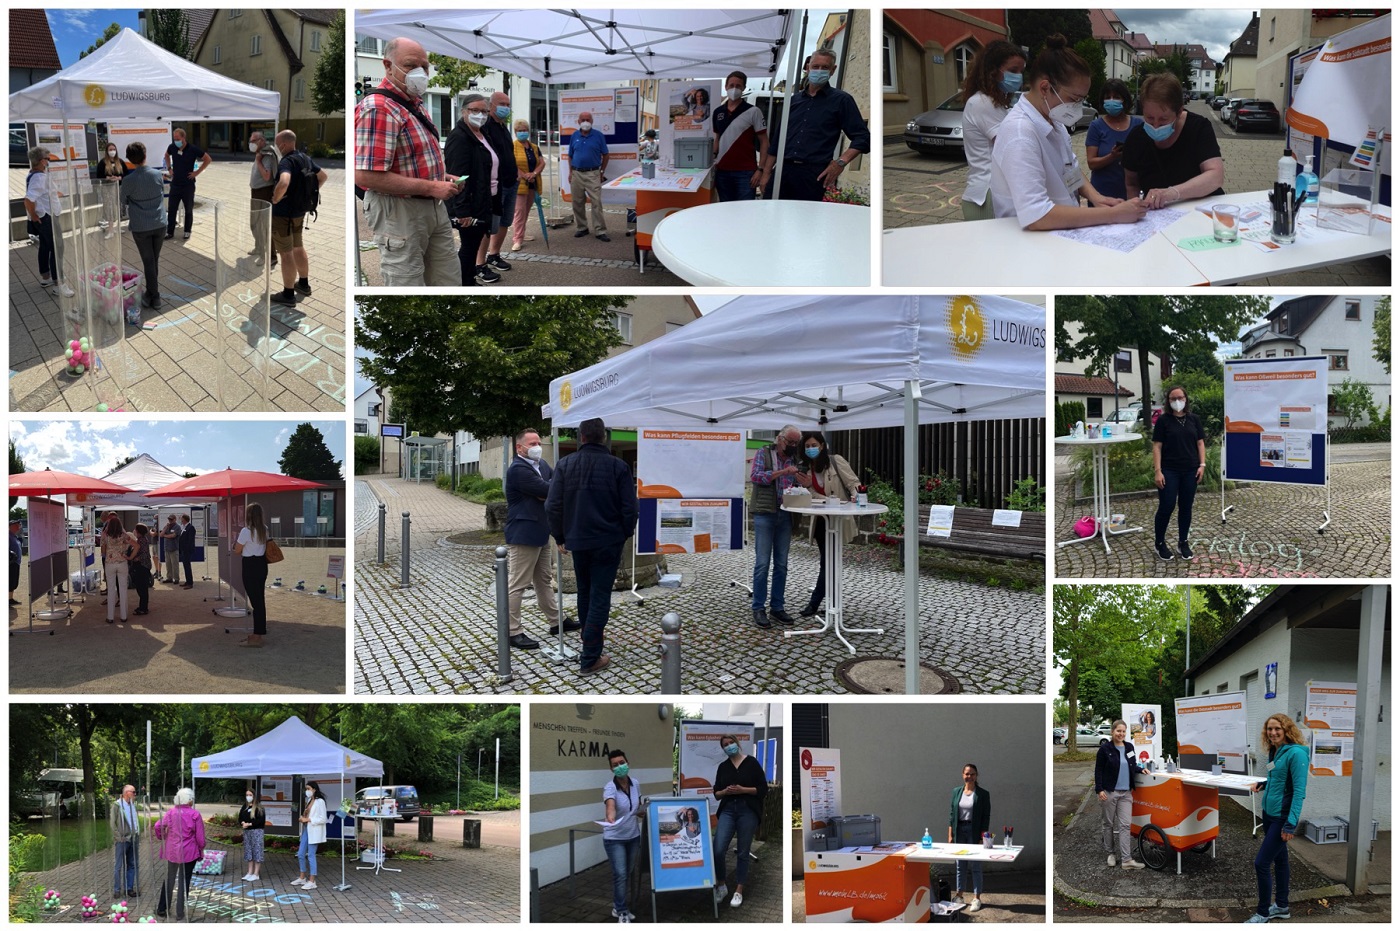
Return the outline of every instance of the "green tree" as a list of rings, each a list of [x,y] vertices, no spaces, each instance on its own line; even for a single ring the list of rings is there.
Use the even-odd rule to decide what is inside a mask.
[[[1222,381],[1224,374],[1223,363],[1217,358],[1215,345],[1210,339],[1196,338],[1198,334],[1188,334],[1181,342],[1173,356],[1174,368],[1177,373],[1188,372],[1196,372]]]
[[[332,480],[342,478],[341,461],[334,458],[321,433],[309,423],[301,423],[292,433],[279,461],[282,473],[289,476],[313,481]]]
[[[430,52],[429,59],[433,72],[428,86],[444,88],[454,100],[459,93],[472,87],[475,80],[485,75],[489,69],[485,66],[449,56]]]
[[[149,39],[155,44],[181,58],[190,59],[192,51],[190,36],[190,20],[184,9],[178,8],[147,9]]]
[[[1192,69],[1189,61],[1180,48],[1174,47],[1172,54],[1164,58],[1152,58],[1141,63],[1138,68],[1139,86],[1142,78],[1156,73],[1169,73],[1175,75],[1185,88],[1191,87]]]
[[[9,456],[9,475],[16,475],[26,472],[27,468],[23,459],[18,453],[13,439],[10,439],[8,444]],[[18,496],[11,495],[9,498],[9,505],[11,509],[15,508],[18,500]]]
[[[122,28],[118,23],[113,22],[104,30],[103,34],[98,40],[79,55],[80,59],[84,58],[91,54],[101,47],[108,41],[120,33]]]
[[[1056,585],[1053,602],[1053,656],[1064,677],[1063,693],[1070,722],[1080,720],[1081,683],[1086,680],[1098,702],[1110,701],[1100,676],[1117,685],[1131,681],[1139,669],[1150,667],[1175,630],[1182,614],[1179,594],[1165,586],[1095,585]],[[1072,729],[1066,741],[1070,751],[1078,749]]]
[[[345,110],[347,90],[344,74],[346,41],[345,26],[345,14],[343,10],[337,12],[329,27],[328,35],[316,64],[310,89],[312,105],[318,114],[327,115]]]
[[[1072,48],[1083,39],[1092,39],[1092,27],[1086,10],[1010,9],[1007,13],[1009,32],[1012,42],[1027,48],[1032,61],[1043,48],[1046,37],[1058,33],[1063,35]]]
[[[1091,84],[1087,100],[1092,104],[1101,104],[1102,85],[1107,78],[1106,67],[1106,56],[1101,42],[1092,38],[1084,38],[1074,44],[1073,48],[1085,61],[1090,66]]]
[[[1379,415],[1370,386],[1347,377],[1333,392],[1336,409],[1345,418],[1341,429],[1349,429],[1355,427],[1364,419],[1375,419]]]
[[[552,379],[596,363],[622,341],[615,324],[615,311],[626,306],[632,298],[609,296],[525,295],[486,298],[409,296],[361,297],[356,340],[374,356],[360,359],[363,375],[390,390],[396,413],[403,411],[411,428],[427,435],[465,430],[479,437],[512,435],[524,425],[536,425]]]
[[[1125,347],[1137,349],[1137,367],[1141,379],[1140,394],[1145,403],[1151,399],[1149,357],[1154,354],[1174,358],[1183,346],[1197,346],[1203,340],[1225,341],[1235,339],[1241,326],[1260,317],[1269,310],[1267,297],[1130,295],[1110,297],[1071,295],[1056,300],[1056,352],[1058,361],[1088,360],[1090,373],[1106,373],[1115,354]],[[1078,323],[1080,332],[1078,340],[1072,340],[1067,323]]]
[[[1374,358],[1382,364],[1387,374],[1390,373],[1391,316],[1390,297],[1386,296],[1378,300],[1376,304],[1373,323],[1374,338],[1373,343],[1373,350]]]

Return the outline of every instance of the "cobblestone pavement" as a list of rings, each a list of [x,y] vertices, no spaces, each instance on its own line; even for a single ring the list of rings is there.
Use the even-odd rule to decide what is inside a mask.
[[[238,311],[234,294],[262,288],[262,271],[247,254],[251,243],[247,215],[250,157],[215,153],[213,163],[198,183],[192,238],[166,240],[160,257],[162,310],[142,312],[149,329],[125,328],[131,408],[146,411],[343,411],[346,397],[345,169],[340,163],[324,163],[329,178],[322,189],[318,217],[306,223],[303,238],[310,260],[312,294],[290,309],[273,304],[267,399],[258,398],[245,379],[230,378],[220,387],[220,361],[214,320],[217,309],[228,342],[225,358],[247,352],[246,315]],[[98,401],[91,373],[71,380],[65,373],[64,350],[71,335],[57,298],[38,288],[37,250],[26,241],[10,244],[10,385],[11,411],[93,411]],[[120,240],[122,262],[139,270],[141,263],[132,238],[124,231]],[[214,201],[223,204],[218,238],[227,270],[216,275]],[[10,197],[23,197],[25,170],[9,170]],[[214,288],[220,274],[228,279],[224,308],[214,308]],[[281,289],[280,269],[271,272],[271,289]],[[94,233],[94,242],[112,245]]]
[[[635,260],[634,239],[626,235],[626,206],[606,206],[604,213],[610,242],[604,243],[591,236],[575,238],[571,204],[564,203],[556,210],[550,207],[546,196],[545,215],[556,212],[567,221],[562,227],[549,230],[547,244],[540,228],[538,208],[532,208],[526,230],[535,240],[525,242],[520,252],[510,252],[509,236],[503,247],[503,258],[513,266],[493,288],[534,288],[538,286],[608,286],[629,291],[639,287],[668,287],[685,286],[686,282],[666,269],[654,254],[648,256],[645,274],[640,272]],[[383,287],[377,249],[361,208],[355,207],[359,245],[360,268],[366,286]],[[551,150],[550,157],[557,167],[557,155]]]
[[[1126,514],[1128,525],[1144,527],[1142,533],[1110,539],[1111,553],[1105,553],[1101,541],[1053,549],[1057,577],[1093,578],[1180,577],[1237,578],[1389,577],[1391,571],[1390,496],[1391,463],[1385,460],[1333,464],[1331,476],[1331,522],[1324,534],[1318,534],[1326,499],[1322,488],[1258,483],[1242,484],[1225,494],[1226,506],[1234,506],[1225,525],[1221,525],[1219,493],[1196,495],[1190,542],[1196,557],[1192,562],[1159,560],[1152,549],[1156,496],[1113,496],[1113,511]],[[1056,507],[1055,538],[1058,542],[1072,538],[1072,523],[1088,509],[1086,504],[1066,506],[1061,492]],[[1176,548],[1175,515],[1168,531],[1168,544]]]
[[[541,922],[612,922],[612,872],[606,861],[579,872],[572,880],[565,879],[541,888]],[[725,923],[767,923],[784,921],[782,874],[784,862],[782,843],[766,843],[756,840],[751,849],[757,860],[751,861],[742,905],[736,909],[723,902],[718,909],[718,921]],[[658,894],[656,901],[657,920],[662,923],[716,922],[711,890],[690,890]],[[639,874],[629,886],[633,894],[631,908],[638,922],[653,922],[649,878]],[[728,861],[732,881],[734,856],[731,851]]]
[[[389,858],[387,863],[402,873],[357,871],[354,860],[345,863],[345,878],[351,888],[336,890],[341,881],[341,862],[337,856],[318,855],[318,888],[306,893],[290,883],[297,875],[297,862],[293,852],[267,849],[259,883],[242,883],[242,847],[211,840],[206,849],[227,851],[223,875],[194,877],[186,917],[197,922],[468,923],[518,923],[520,919],[520,848],[485,844],[477,849],[466,849],[441,836],[432,843],[420,843],[415,837],[408,843],[389,841],[389,845],[431,850],[435,859],[406,861]],[[80,897],[92,894],[105,915],[111,903],[112,854],[109,849],[61,867],[26,875],[44,888],[55,888],[62,894],[65,909],[57,915],[45,915],[45,921],[80,922]],[[133,917],[153,914],[157,906],[165,866],[153,862],[154,841],[143,844],[139,875],[140,897],[128,900]],[[322,847],[338,850],[338,840]],[[483,813],[477,817],[489,818],[503,813]],[[363,834],[362,843],[369,844],[369,833]]]
[[[888,229],[962,221],[961,196],[966,185],[967,165],[960,153],[926,157],[913,151],[900,139],[892,142],[887,135],[883,150],[884,228]],[[1214,112],[1202,101],[1192,101],[1187,107],[1206,116],[1214,128],[1226,166],[1225,191],[1265,190],[1273,183],[1283,146],[1283,134],[1249,133],[1242,135],[1219,122]],[[1249,286],[1331,287],[1340,286],[1388,286],[1392,280],[1389,257],[1385,256],[1255,280]],[[1085,132],[1074,133],[1071,141],[1081,164],[1086,164],[1084,149]]]
[[[399,588],[399,520],[389,520],[385,567],[362,558],[357,567],[355,609],[355,692],[378,694],[408,694],[485,692],[501,694],[655,694],[660,688],[660,618],[672,610],[683,618],[684,690],[701,694],[820,694],[846,691],[833,672],[850,655],[834,636],[784,638],[779,624],[765,631],[754,626],[745,590],[753,567],[749,551],[670,558],[670,570],[684,576],[680,590],[643,589],[644,604],[627,592],[615,592],[605,641],[613,664],[597,676],[580,677],[575,660],[557,665],[538,651],[511,650],[513,679],[506,683],[497,678],[493,550],[447,543],[444,535],[484,526],[484,508],[425,485],[415,486],[397,479],[371,479],[368,484],[392,514],[412,510],[410,588]],[[1037,694],[1044,689],[1045,595],[923,577],[920,584],[921,658],[955,677],[967,693]],[[884,633],[849,635],[860,656],[903,656],[902,576],[886,566],[882,554],[852,546],[848,556],[846,578],[848,627],[885,627]],[[789,561],[788,607],[799,608],[816,580],[817,548],[804,541],[794,543]],[[534,637],[544,638],[548,626],[527,594],[523,623]],[[373,553],[373,541],[362,533],[359,551]],[[564,595],[565,611],[574,613],[574,595]],[[565,638],[574,651],[580,646],[576,633]]]

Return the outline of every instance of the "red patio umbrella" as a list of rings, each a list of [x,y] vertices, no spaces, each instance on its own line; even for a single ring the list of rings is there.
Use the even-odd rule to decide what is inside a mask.
[[[101,479],[47,468],[43,470],[8,475],[9,495],[35,498],[84,493],[119,494],[129,493],[131,489]],[[49,609],[36,615],[44,620],[58,620],[70,616],[71,610],[66,607],[61,610],[55,606],[53,587],[49,586]],[[33,621],[36,616],[31,607],[28,630],[19,632],[33,632]],[[67,549],[65,545],[65,580],[68,572]],[[47,632],[52,636],[53,630]]]

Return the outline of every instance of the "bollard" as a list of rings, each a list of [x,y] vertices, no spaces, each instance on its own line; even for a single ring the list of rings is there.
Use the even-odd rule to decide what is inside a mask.
[[[470,849],[476,849],[480,847],[481,820],[472,819],[464,819],[463,824],[463,838],[462,847]]]
[[[386,527],[386,505],[381,502],[378,506],[378,548],[377,552],[379,565],[384,565],[386,561],[385,547]]]
[[[410,544],[410,512],[403,510],[401,529],[401,587],[409,587]]]
[[[529,911],[531,923],[538,923],[542,921],[541,905],[538,868],[532,867],[530,871]]]
[[[680,635],[681,619],[675,611],[665,614],[661,622],[662,632],[662,642],[659,649],[663,660],[661,683],[661,694],[681,694],[682,689],[681,674],[681,639]]]
[[[500,545],[495,551],[495,578],[497,629],[498,676],[502,682],[510,682],[512,677],[510,651],[508,574],[507,561],[508,548]]]
[[[434,838],[434,816],[426,813],[420,813],[418,820],[418,840],[421,842],[432,842]]]

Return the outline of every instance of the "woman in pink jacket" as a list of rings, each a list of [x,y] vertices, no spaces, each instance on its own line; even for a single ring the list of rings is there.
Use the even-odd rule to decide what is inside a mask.
[[[160,843],[159,858],[167,862],[167,877],[162,889],[156,914],[163,918],[167,915],[168,894],[172,897],[178,892],[175,913],[176,921],[185,921],[185,905],[195,866],[202,856],[206,840],[202,816],[192,807],[196,796],[191,788],[180,788],[174,797],[175,805],[159,820],[154,829],[154,836]]]

